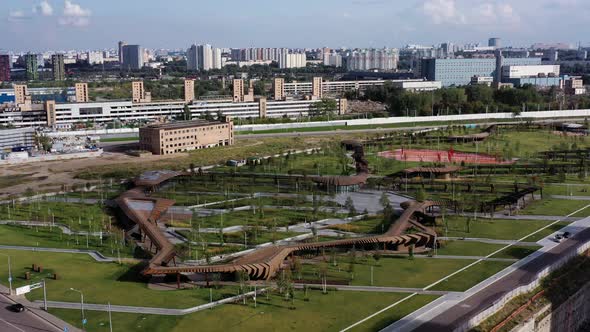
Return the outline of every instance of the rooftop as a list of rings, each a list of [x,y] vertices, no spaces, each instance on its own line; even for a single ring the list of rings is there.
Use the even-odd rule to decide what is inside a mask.
[[[160,124],[149,125],[143,128],[156,129],[163,129],[167,130],[178,129],[206,126],[224,124],[228,122],[220,121],[194,120],[191,120],[193,121],[188,121],[176,122]]]

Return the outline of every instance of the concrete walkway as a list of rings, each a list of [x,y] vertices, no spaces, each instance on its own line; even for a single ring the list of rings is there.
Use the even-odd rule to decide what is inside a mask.
[[[502,240],[482,238],[474,238],[452,237],[440,237],[437,239],[444,240],[459,241],[476,242],[492,244],[507,245],[513,245],[526,246],[537,247],[540,245],[536,242],[521,242],[514,240]]]
[[[64,253],[77,254],[87,254],[98,262],[108,263],[117,261],[117,258],[113,258],[104,256],[100,252],[92,250],[76,249],[66,249],[50,248],[38,247],[20,246],[4,245],[0,245],[0,249],[25,251],[42,252]]]
[[[555,199],[572,200],[586,201],[590,201],[590,196],[576,196],[558,195],[551,195],[550,197]]]
[[[60,229],[64,235],[76,235],[85,236],[88,234],[89,236],[96,237],[109,235],[109,232],[97,232],[77,231],[73,230],[68,226],[64,224],[58,223],[45,222],[35,221],[7,220],[0,221],[0,225],[17,225],[21,226],[42,227],[48,227],[50,228],[55,227]]]
[[[124,306],[120,305],[111,305],[110,308],[111,312],[125,313],[144,314],[175,316],[181,316],[212,308],[224,304],[237,302],[243,299],[244,295],[247,298],[252,297],[256,294],[261,294],[265,292],[265,288],[256,289],[256,292],[252,291],[243,295],[239,295],[208,303],[184,309],[161,308],[153,307]],[[80,302],[47,301],[48,308],[69,309],[80,310]],[[85,310],[98,311],[109,311],[109,307],[108,304],[100,304],[84,303]],[[44,302],[35,300],[34,305],[37,307],[42,307]]]

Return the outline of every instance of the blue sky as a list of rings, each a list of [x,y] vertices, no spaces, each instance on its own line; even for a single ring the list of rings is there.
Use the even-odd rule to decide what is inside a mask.
[[[508,45],[529,45],[535,42],[579,42],[590,47],[587,20],[590,15],[590,0],[305,0],[164,0],[0,0],[0,49],[26,51],[80,49],[99,49],[113,47],[119,39],[153,48],[184,48],[194,42],[211,44],[221,47],[246,47],[250,46],[271,47],[399,47],[408,43],[433,44],[447,41],[456,42],[485,42],[490,35],[502,37]]]

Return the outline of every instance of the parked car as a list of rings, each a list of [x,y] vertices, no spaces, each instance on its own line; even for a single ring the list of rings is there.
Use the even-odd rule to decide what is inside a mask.
[[[559,243],[563,241],[562,240],[565,238],[560,234],[556,234],[554,238],[555,242]]]
[[[564,232],[563,235],[563,237],[567,239],[568,238],[571,236],[570,232]]]
[[[16,303],[12,305],[11,304],[10,308],[12,311],[17,312],[24,312],[26,309],[23,305],[19,303]]]

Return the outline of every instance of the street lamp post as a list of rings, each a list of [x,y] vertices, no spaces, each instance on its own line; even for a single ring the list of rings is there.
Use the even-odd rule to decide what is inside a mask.
[[[12,282],[11,265],[11,260],[10,256],[6,254],[0,253],[0,255],[5,256],[7,257],[8,261],[8,274],[9,288],[9,292],[11,296],[12,294]]]
[[[82,291],[72,288],[69,289],[80,294],[81,298],[81,307],[82,325],[83,330],[85,328],[86,322],[84,310],[84,296]]]

